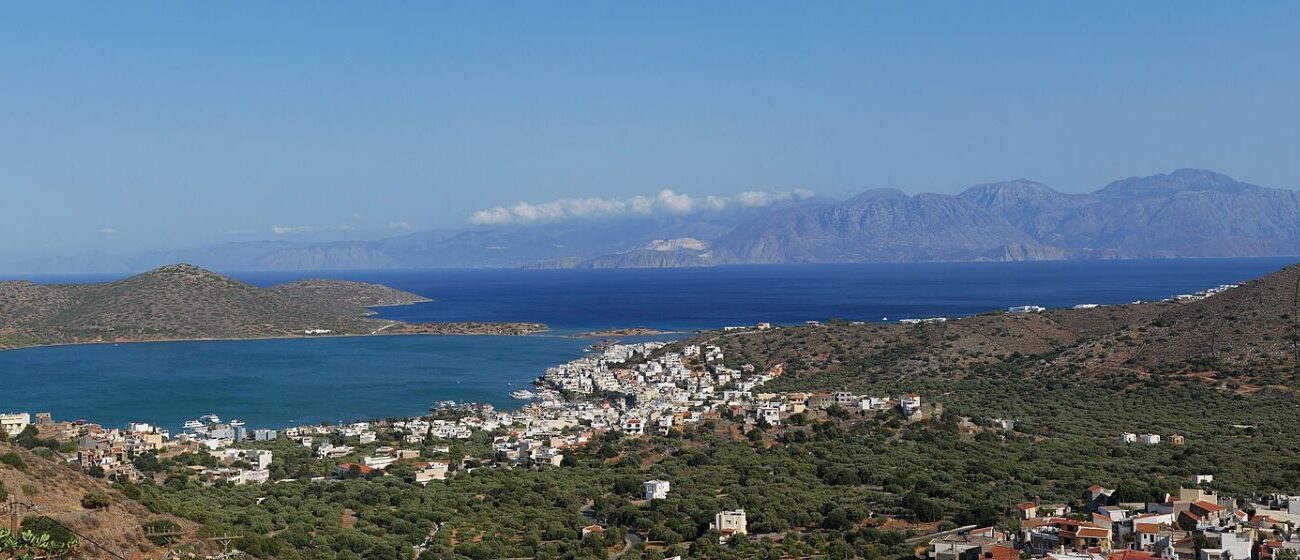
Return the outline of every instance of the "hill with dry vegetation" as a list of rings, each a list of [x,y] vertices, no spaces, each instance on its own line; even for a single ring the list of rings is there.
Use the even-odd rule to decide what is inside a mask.
[[[356,307],[369,308],[408,305],[431,301],[419,295],[377,284],[361,282],[326,279],[307,279],[279,285],[272,288],[272,292],[296,298],[305,298],[310,301],[335,303],[344,306]]]
[[[314,333],[344,335],[408,332],[503,333],[531,332],[529,328],[471,324],[448,326],[398,323],[370,318],[370,306],[399,305],[428,300],[417,295],[374,284],[325,280],[306,280],[264,289],[193,266],[181,264],[164,267],[118,281],[94,284],[46,285],[29,282],[0,282],[0,349],[52,344],[196,339],[290,337]]]
[[[24,506],[22,516],[46,516],[80,535],[81,547],[76,558],[116,558],[107,549],[123,557],[134,558],[160,558],[166,551],[146,537],[145,525],[162,522],[171,524],[183,531],[192,533],[196,528],[193,523],[173,516],[154,514],[147,507],[127,497],[103,481],[86,475],[56,461],[16,446],[0,442],[0,455],[8,458],[0,463],[0,485],[14,502],[32,506],[30,511]],[[105,507],[83,507],[83,498],[92,492],[108,496],[110,503]],[[100,546],[86,542],[87,538]]]
[[[1300,362],[1300,268],[1299,264],[1204,299],[1185,302],[1157,302],[1017,314],[996,312],[940,322],[910,325],[837,323],[738,333],[710,333],[695,342],[720,345],[731,361],[768,366],[785,363],[790,376],[778,386],[830,388],[847,379],[963,378],[973,376],[1012,377],[1026,375],[1066,376],[1086,380],[1156,380],[1173,384],[1200,383],[1236,391],[1250,392],[1268,388],[1290,391],[1297,386],[1296,370]]]

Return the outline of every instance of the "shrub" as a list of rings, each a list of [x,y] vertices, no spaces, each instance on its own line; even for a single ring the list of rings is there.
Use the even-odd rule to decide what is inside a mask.
[[[84,495],[81,500],[82,507],[88,509],[100,509],[108,507],[112,504],[112,500],[110,496],[103,492],[99,491],[93,491]]]
[[[27,472],[27,466],[23,458],[15,452],[8,452],[0,456],[0,464],[3,464],[23,472]]]

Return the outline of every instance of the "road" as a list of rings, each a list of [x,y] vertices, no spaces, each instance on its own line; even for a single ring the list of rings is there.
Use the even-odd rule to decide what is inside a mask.
[[[919,544],[938,537],[945,536],[971,530],[978,527],[978,525],[969,525],[945,531],[938,532],[911,538],[906,540],[905,543],[911,545]]]
[[[636,545],[641,543],[643,540],[639,535],[630,531],[625,535],[625,545],[622,550],[612,557],[615,560],[621,559],[633,549]]]

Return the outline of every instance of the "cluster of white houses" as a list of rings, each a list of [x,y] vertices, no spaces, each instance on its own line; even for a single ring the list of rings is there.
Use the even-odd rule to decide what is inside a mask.
[[[1238,284],[1226,284],[1189,294],[1180,294],[1167,299],[1166,301],[1183,302],[1198,301],[1226,291],[1238,287]]]
[[[1139,434],[1124,432],[1119,437],[1119,442],[1123,444],[1130,444],[1139,443],[1143,445],[1159,445],[1165,441],[1160,434],[1151,433]],[[1168,442],[1174,445],[1183,445],[1185,442],[1185,437],[1181,435],[1175,434],[1168,437]]]
[[[541,378],[540,400],[523,409],[535,421],[574,420],[597,431],[616,430],[634,436],[649,433],[666,433],[679,425],[696,423],[706,414],[717,410],[737,394],[747,393],[780,373],[780,369],[758,373],[751,364],[736,369],[725,365],[723,351],[715,346],[686,345],[678,352],[657,352],[665,346],[661,341],[644,343],[612,345],[601,351],[550,369]]]

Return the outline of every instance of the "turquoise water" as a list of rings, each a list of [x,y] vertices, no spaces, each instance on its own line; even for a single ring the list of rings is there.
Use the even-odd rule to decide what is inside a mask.
[[[247,421],[249,428],[420,414],[440,400],[469,401],[516,407],[508,392],[526,387],[549,366],[573,359],[592,341],[558,337],[412,336],[379,337],[236,341],[175,342],[49,347],[0,352],[0,410],[51,411],[58,420],[85,419],[112,427],[139,420],[176,428],[186,420],[210,412]]]
[[[445,270],[235,274],[256,285],[270,285],[299,278],[324,276],[384,283],[433,298],[431,303],[380,309],[381,316],[410,321],[541,321],[563,333],[611,327],[644,326],[674,330],[702,329],[763,321],[786,324],[834,318],[869,320],[966,315],[1013,305],[1069,306],[1080,303],[1107,304],[1156,299],[1261,276],[1297,261],[1293,258],[1011,263],[959,263],[757,266],[656,270]],[[250,427],[279,427],[293,424],[418,414],[440,400],[473,401],[513,407],[508,392],[525,386],[549,366],[576,358],[590,341],[552,336],[508,337],[414,336],[254,341],[186,342],[37,348],[0,353],[0,410],[51,411],[60,419],[82,418],[112,426],[139,420],[173,427],[205,412],[244,419]],[[105,277],[60,277],[42,281],[100,281]]]

